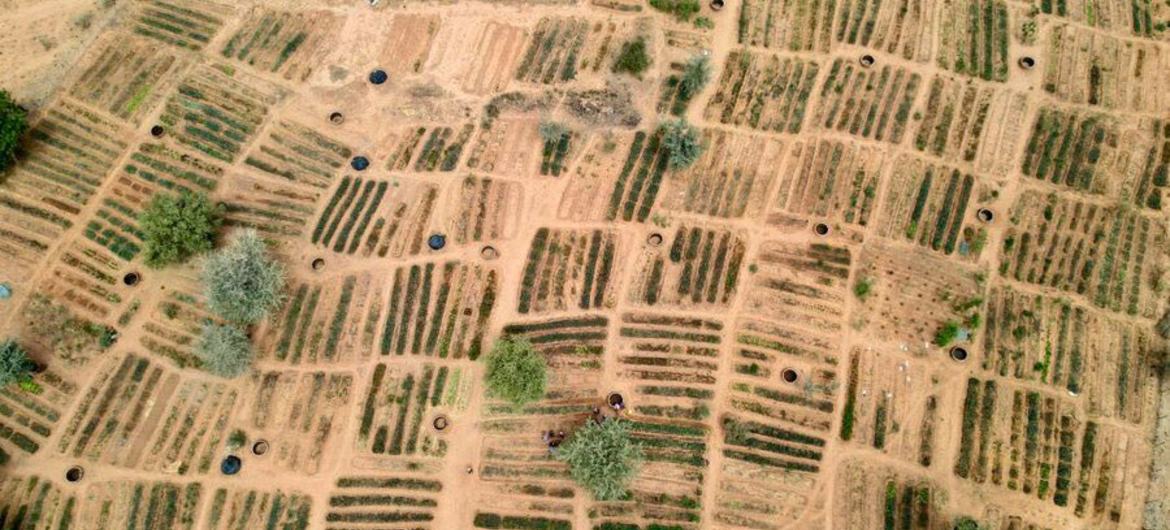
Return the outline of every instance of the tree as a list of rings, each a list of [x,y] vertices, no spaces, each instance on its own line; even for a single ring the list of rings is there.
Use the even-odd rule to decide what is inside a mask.
[[[513,337],[504,337],[497,340],[485,360],[486,365],[485,378],[489,395],[509,402],[516,406],[520,406],[538,400],[544,396],[547,384],[547,369],[545,359],[538,353],[534,351],[531,345],[526,339]]]
[[[185,261],[191,257],[212,249],[216,232],[221,223],[222,209],[211,201],[205,193],[193,193],[187,190],[183,190],[178,193],[157,193],[139,217],[139,224],[145,236],[145,262],[152,267],[160,267]]]
[[[671,168],[675,170],[684,169],[697,161],[703,153],[703,146],[699,130],[681,118],[663,123],[660,127],[662,135],[662,142],[669,153],[668,161]]]
[[[234,378],[244,373],[250,367],[253,357],[252,346],[247,334],[237,326],[212,323],[207,323],[203,327],[199,342],[196,349],[196,353],[203,362],[203,367],[210,373],[227,378]]]
[[[239,324],[252,324],[262,320],[283,302],[284,272],[280,265],[268,257],[265,243],[255,231],[249,229],[241,233],[232,243],[209,256],[203,268],[203,278],[208,306],[211,311],[228,321]]]
[[[553,121],[543,120],[540,124],[538,130],[542,139],[546,144],[559,142],[564,135],[570,132],[568,127],[561,123]]]
[[[708,56],[700,54],[696,54],[689,59],[685,65],[679,87],[680,92],[684,98],[689,99],[698,94],[710,79],[711,72],[710,61]]]
[[[629,73],[637,77],[650,66],[651,60],[648,54],[646,41],[644,37],[640,36],[623,44],[622,48],[614,64],[613,69],[614,73]]]
[[[26,352],[15,340],[10,339],[0,343],[0,389],[14,383],[23,383],[31,380],[31,371],[33,364]]]
[[[27,129],[27,111],[12,100],[8,91],[0,90],[0,174],[4,173],[12,164],[15,160],[15,156],[22,137]]]
[[[934,340],[935,344],[940,347],[944,347],[952,343],[958,336],[960,329],[959,323],[954,321],[946,321],[937,331]]]
[[[628,422],[620,419],[610,419],[600,423],[589,421],[560,446],[556,458],[568,464],[572,478],[591,492],[597,500],[604,501],[620,499],[626,495],[627,487],[639,470],[643,458],[642,449],[632,438]]]

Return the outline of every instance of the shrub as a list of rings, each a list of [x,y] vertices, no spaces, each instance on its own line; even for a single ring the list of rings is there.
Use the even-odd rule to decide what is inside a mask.
[[[940,347],[944,347],[952,343],[957,338],[960,328],[959,323],[952,321],[946,321],[939,329],[936,333],[934,340],[935,344]]]
[[[953,526],[954,530],[979,530],[980,528],[978,522],[969,517],[964,516],[956,519]]]
[[[15,160],[15,156],[22,137],[27,129],[27,111],[15,103],[7,91],[0,90],[0,174],[4,173],[12,164]]]
[[[227,441],[227,447],[229,451],[235,451],[243,447],[247,442],[247,436],[244,430],[239,429],[235,429],[230,435]]]
[[[487,385],[489,395],[512,403],[518,407],[543,398],[547,384],[547,371],[545,359],[535,351],[525,338],[505,337],[496,341],[486,359],[485,381]]]
[[[145,262],[152,267],[160,267],[185,261],[191,257],[212,250],[216,231],[221,223],[221,208],[214,204],[205,193],[194,193],[182,189],[178,194],[157,193],[139,217],[139,224],[144,234],[145,250]]]
[[[539,133],[542,139],[546,144],[559,142],[564,135],[570,132],[567,126],[558,122],[542,120],[539,126]]]
[[[858,279],[853,288],[854,295],[861,301],[865,301],[872,291],[873,281],[871,278],[863,277]]]
[[[210,373],[227,378],[234,378],[244,373],[251,364],[253,356],[252,348],[249,338],[243,330],[236,326],[210,323],[204,325],[200,339],[196,349],[196,353],[203,363],[204,368]]]
[[[629,423],[618,418],[598,423],[590,421],[577,431],[559,448],[556,458],[568,464],[572,478],[591,491],[597,500],[604,501],[620,499],[626,496],[627,487],[639,470],[643,458],[642,449],[632,438]]]
[[[23,383],[31,379],[30,372],[33,365],[26,352],[15,340],[10,339],[0,343],[0,389],[14,383]]]
[[[703,147],[700,133],[698,129],[688,123],[682,118],[665,122],[660,127],[662,134],[662,144],[668,150],[670,168],[676,170],[683,169],[695,163],[703,153]]]
[[[283,300],[284,268],[267,256],[265,243],[254,230],[245,230],[230,245],[216,252],[209,257],[203,268],[203,279],[209,309],[230,322],[249,324],[259,322],[271,311],[277,308]]]
[[[678,20],[687,21],[695,14],[700,11],[700,5],[698,0],[650,0],[650,5],[657,10],[674,15]]]
[[[633,40],[626,42],[622,47],[613,67],[614,73],[627,73],[638,76],[648,68],[651,63],[650,57],[647,51],[647,45],[644,37],[638,37]]]
[[[696,54],[689,59],[685,65],[679,87],[681,94],[688,99],[699,93],[709,80],[711,75],[710,61],[708,56],[700,54]]]

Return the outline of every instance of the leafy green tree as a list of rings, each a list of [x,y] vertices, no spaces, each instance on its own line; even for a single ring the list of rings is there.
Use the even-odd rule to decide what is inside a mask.
[[[156,193],[139,217],[139,224],[145,236],[145,262],[152,267],[160,267],[185,261],[191,257],[212,249],[216,232],[221,223],[222,209],[211,201],[206,194],[183,190],[178,193]]]
[[[535,351],[526,339],[514,337],[504,337],[497,340],[486,358],[485,382],[490,396],[508,401],[517,407],[540,399],[544,396],[547,385],[547,369],[545,359]]]
[[[7,91],[0,90],[0,174],[4,173],[15,161],[15,156],[21,140],[28,127],[27,118],[27,111],[15,102]]]
[[[628,73],[638,77],[650,66],[651,60],[647,50],[647,44],[644,37],[640,36],[623,44],[622,48],[614,64],[613,69],[614,73]]]
[[[946,321],[937,331],[934,340],[935,344],[940,347],[944,347],[952,343],[958,336],[960,329],[959,323],[954,321]]]
[[[282,303],[285,279],[283,268],[268,256],[265,242],[255,231],[250,229],[242,232],[227,247],[220,249],[209,256],[203,268],[203,280],[208,306],[211,311],[228,321],[239,324],[252,324],[262,320]]]
[[[699,130],[688,123],[682,118],[665,122],[659,127],[662,134],[662,142],[669,153],[668,163],[673,170],[685,169],[695,163],[703,153],[704,148]]]
[[[15,340],[10,339],[0,342],[0,389],[14,383],[21,383],[31,380],[31,371],[33,364],[26,352]]]
[[[597,500],[605,501],[623,498],[626,494],[628,486],[637,473],[643,460],[642,448],[632,439],[629,422],[619,419],[612,419],[599,423],[590,421],[571,435],[569,439],[559,447],[556,458],[568,464],[572,478],[591,492]]]
[[[683,97],[689,99],[697,95],[708,82],[710,78],[711,74],[710,60],[708,56],[701,54],[696,54],[689,59],[686,64],[680,82],[679,89]]]
[[[227,378],[234,378],[244,373],[250,367],[253,357],[253,352],[251,343],[246,333],[240,328],[233,325],[225,325],[207,322],[204,326],[196,349],[196,353],[203,363],[203,367],[210,373]]]

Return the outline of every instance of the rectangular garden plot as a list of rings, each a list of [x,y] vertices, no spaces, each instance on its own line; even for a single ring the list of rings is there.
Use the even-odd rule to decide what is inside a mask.
[[[646,140],[646,133],[641,131],[634,133],[615,131],[610,134],[596,138],[585,146],[572,170],[565,192],[561,194],[557,213],[558,219],[578,221],[599,221],[611,217],[616,219],[623,209],[626,189],[624,182],[620,190],[615,189],[616,178],[623,174],[628,181]],[[532,134],[536,135],[536,125],[533,121]],[[633,145],[630,150],[620,146]],[[647,218],[651,206],[647,207]]]
[[[1146,153],[1143,170],[1137,184],[1133,197],[1135,204],[1155,210],[1161,210],[1163,206],[1163,200],[1170,204],[1170,119],[1165,120],[1156,120],[1146,126],[1152,131],[1151,143]]]
[[[384,299],[388,289],[385,281],[368,273],[364,273],[326,282],[308,282],[290,285],[290,296],[280,314],[273,321],[273,325],[264,328],[259,338],[259,356],[294,365],[300,364],[349,362],[370,357],[376,348],[375,338],[381,327],[381,316],[385,306]]]
[[[940,6],[940,12],[947,14],[942,17],[940,29],[941,39],[937,60],[940,66],[957,73],[992,81],[1006,81],[1008,76],[1008,59],[1009,27],[1007,3],[1002,0],[944,0]]]
[[[541,228],[535,233],[526,263],[519,294],[518,312],[522,314],[562,310],[573,307],[587,309],[609,306],[613,301],[615,287],[611,281],[618,258],[619,234],[612,232],[597,230],[569,230]]]
[[[478,134],[472,144],[467,160],[467,168],[498,175],[523,178],[538,174],[539,169],[547,164],[542,148],[544,142],[539,133],[539,119],[527,113],[522,114],[508,111],[508,103],[489,102]],[[523,107],[532,106],[534,110],[548,111],[551,107],[551,101],[529,101],[525,100],[516,104]]]
[[[1170,55],[1162,47],[1151,42],[1130,41],[1073,25],[1055,25],[1049,33],[1049,39],[1045,44],[1044,89],[1058,98],[1072,103],[1093,105],[1105,108],[1154,113],[1163,112],[1170,106],[1170,95],[1163,89],[1170,80]]]
[[[1131,35],[1139,37],[1156,38],[1158,30],[1157,3],[1149,0],[1040,0],[1039,5],[1039,12],[1063,18],[1119,35]]]
[[[438,197],[438,188],[432,184],[406,180],[384,181],[345,176],[340,182],[318,217],[310,238],[314,244],[338,253],[355,254],[360,250],[360,256],[397,257],[417,254],[421,251],[434,207]]]
[[[799,0],[745,0],[740,8],[738,27],[738,41],[740,45],[757,46],[782,50],[828,52],[832,43],[835,4],[831,2],[807,2]]]
[[[843,502],[849,509],[833,510],[833,528],[868,528],[877,529],[930,530],[953,526],[954,515],[942,511],[939,507],[948,492],[927,479],[888,467],[876,467],[860,458],[854,458],[842,462],[837,469],[832,496],[835,501]]]
[[[384,313],[386,318],[380,326],[381,338],[377,347],[381,355],[404,354],[476,359],[481,353],[488,320],[497,298],[498,274],[494,269],[452,261],[440,264],[430,263],[399,267],[394,271],[392,283],[387,288],[391,294]]]
[[[236,160],[264,121],[269,107],[279,100],[276,89],[259,80],[236,78],[211,67],[201,67],[190,74],[179,86],[177,91],[165,105],[159,120],[169,130],[174,141],[201,152],[207,156],[230,163]]]
[[[548,390],[545,397],[550,400],[560,400],[597,399],[599,395],[608,318],[603,316],[583,315],[578,317],[528,322],[513,323],[504,327],[503,334],[525,338],[544,357],[549,368]]]
[[[836,15],[835,39],[838,43],[874,48],[912,61],[925,62],[932,56],[935,19],[940,17],[945,18],[951,15],[948,11],[940,9],[937,3],[931,0],[908,0],[904,2],[870,2],[866,0],[843,0]]]
[[[773,138],[708,129],[704,133],[706,148],[701,158],[690,168],[673,174],[667,181],[660,208],[726,218],[756,218],[762,214],[773,179],[785,151],[785,142]]]
[[[227,530],[245,528],[257,528],[292,530],[307,530],[309,527],[312,498],[299,492],[271,491],[236,488],[217,488],[212,496],[208,516],[202,528],[209,530]]]
[[[265,464],[281,469],[310,475],[317,474],[327,457],[327,450],[336,445],[335,436],[344,430],[353,397],[353,374],[346,372],[324,372],[272,371],[253,373],[250,383],[255,394],[248,396],[247,404],[234,420],[251,436],[269,441],[271,445],[269,461]]]
[[[386,41],[382,48],[380,65],[393,77],[422,72],[442,21],[440,16],[432,14],[411,14],[403,13],[394,15],[387,31]]]
[[[792,145],[791,154],[780,175],[780,189],[773,205],[787,213],[815,220],[863,227],[869,225],[886,164],[886,157],[880,149],[862,146],[848,141],[820,139],[799,142]]]
[[[951,162],[965,162],[974,164],[977,170],[1002,175],[1014,169],[1013,158],[1009,153],[1014,153],[1026,126],[1019,117],[1026,114],[1027,98],[1021,93],[985,85],[977,85],[953,76],[938,75],[932,79],[925,106],[921,111],[913,138],[915,148]]]
[[[139,345],[157,358],[168,359],[180,368],[191,366],[198,367],[201,363],[194,351],[205,321],[212,318],[203,298],[201,285],[195,271],[189,271],[184,276],[170,276],[166,296],[159,297],[144,319],[139,336]]]
[[[77,386],[72,382],[65,380],[57,371],[49,370],[33,377],[41,391],[35,394],[24,392],[8,392],[0,395],[0,466],[21,452],[34,454],[44,447],[61,417],[62,411],[68,407],[77,391]]]
[[[577,73],[577,66],[586,38],[590,31],[589,22],[581,18],[543,18],[537,25],[530,41],[516,72],[516,79],[520,81],[549,84],[573,80]]]
[[[455,189],[455,200],[457,205],[446,225],[450,227],[448,233],[458,245],[475,242],[508,240],[515,236],[520,219],[523,189],[519,184],[486,177],[482,178],[468,176],[463,179],[462,185]]]
[[[109,316],[123,300],[119,293],[120,269],[124,265],[115,255],[80,238],[75,238],[60,245],[61,252],[54,261],[42,266],[50,272],[37,288],[37,297],[48,297],[65,305],[83,318],[99,320]]]
[[[848,357],[845,387],[846,399],[837,436],[842,440],[861,446],[867,446],[907,462],[931,468],[936,462],[935,449],[939,432],[946,433],[947,426],[939,411],[940,396],[933,392],[923,392],[919,389],[946,376],[935,363],[912,356],[898,353],[892,347],[855,347]]]
[[[182,484],[173,482],[120,480],[97,483],[87,489],[88,493],[75,511],[82,528],[152,528],[176,530],[194,530],[196,520],[200,512],[200,500],[205,493],[202,485],[195,483]]]
[[[1141,150],[1149,141],[1138,132],[1124,127],[1116,120],[1096,113],[1080,113],[1055,107],[1041,109],[1032,127],[1021,167],[1022,173],[1036,179],[1090,193],[1115,195],[1119,188],[1126,187],[1141,160]]]
[[[895,162],[883,208],[879,232],[885,238],[909,240],[931,250],[950,255],[957,253],[961,257],[977,258],[981,254],[988,237],[986,229],[978,225],[975,213],[979,205],[992,200],[996,194],[993,188],[974,176],[947,166],[938,165],[913,157],[903,155]]]
[[[72,457],[148,471],[184,474],[205,474],[211,471],[222,451],[222,438],[227,422],[237,403],[237,392],[223,384],[197,380],[185,380],[178,374],[147,359],[130,354],[112,363],[100,372],[95,383],[81,398],[80,406],[68,423],[57,445],[58,452]]]
[[[448,440],[434,429],[435,419],[442,413],[454,415],[466,408],[470,394],[472,379],[466,369],[435,365],[429,363],[413,368],[405,368],[400,365],[379,363],[375,367],[363,405],[356,446],[359,453],[365,454],[422,458],[442,458],[447,454]]]
[[[1157,385],[1153,367],[1156,345],[1146,326],[1108,317],[1082,305],[1041,295],[1030,295],[1003,285],[993,290],[989,299],[981,367],[996,374],[1044,384],[1076,394],[1083,394],[1090,410],[1105,417],[1123,419],[1138,424],[1144,423],[1151,413],[1148,404]]]
[[[197,51],[206,46],[222,27],[225,20],[233,14],[232,7],[203,0],[146,0],[136,3],[134,16],[131,24],[135,33],[178,47]]]
[[[161,98],[174,84],[173,78],[178,76],[186,68],[188,61],[181,59],[178,52],[168,47],[158,46],[155,42],[122,33],[115,33],[99,45],[70,91],[71,95],[130,123],[137,125],[158,104]]]
[[[57,530],[70,528],[74,523],[79,511],[77,497],[66,492],[51,481],[36,475],[22,476],[12,473],[0,479],[0,520],[8,528],[16,528],[32,530]]]
[[[709,101],[704,113],[705,118],[725,124],[743,126],[766,131],[783,132],[795,134],[801,131],[808,100],[820,68],[816,62],[742,50],[731,51],[715,92]]]
[[[475,131],[475,124],[467,123],[458,128],[440,125],[434,126],[420,126],[401,129],[391,137],[392,147],[387,166],[390,171],[404,171],[427,172],[437,171],[448,172],[455,170],[458,166],[465,147]]]
[[[746,248],[745,234],[730,230],[680,225],[669,240],[660,241],[660,246],[646,248],[634,266],[636,271],[629,289],[629,302],[636,304],[654,305],[703,306],[729,307],[733,302]],[[661,240],[662,234],[655,234]]]
[[[503,91],[516,75],[517,67],[522,59],[527,41],[527,32],[525,27],[480,19],[474,19],[464,23],[441,25],[434,39],[437,44],[433,49],[425,66],[426,70],[436,71],[455,70],[453,82],[467,93],[485,95]]]
[[[1158,295],[1153,291],[1154,275],[1163,258],[1157,256],[1167,245],[1164,224],[1133,210],[1112,206],[1102,206],[1095,203],[1054,194],[1047,195],[1037,192],[1026,192],[1011,211],[1012,225],[1005,231],[1000,268],[1001,274],[1020,281],[1047,286],[1082,295],[1096,306],[1133,315],[1155,317]]]
[[[441,481],[407,476],[350,476],[338,478],[328,500],[329,509],[324,519],[328,525],[362,525],[354,527],[376,529],[401,528],[405,525],[421,530],[430,529],[443,487]]]
[[[640,131],[635,134],[626,159],[613,186],[605,218],[610,221],[617,220],[645,222],[650,215],[668,165],[668,150],[661,145],[661,133],[657,131],[650,135]]]
[[[328,43],[329,36],[341,27],[338,17],[327,11],[299,11],[295,13],[268,9],[253,8],[234,35],[226,42],[221,52],[223,57],[239,60],[261,71],[280,73],[285,80],[304,81],[314,72],[314,68],[323,58],[323,45]]]
[[[884,65],[879,68],[864,68],[847,59],[836,58],[820,87],[818,103],[813,110],[811,123],[818,128],[846,133],[860,137],[899,144],[905,133],[908,118],[921,82],[919,75],[901,67]]]

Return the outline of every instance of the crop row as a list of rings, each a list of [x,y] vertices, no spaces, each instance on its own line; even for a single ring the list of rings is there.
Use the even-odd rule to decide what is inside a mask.
[[[446,453],[447,442],[430,434],[430,426],[422,423],[430,408],[450,405],[447,388],[449,368],[424,365],[422,372],[402,373],[400,369],[388,368],[386,364],[377,364],[365,401],[358,434],[358,444],[361,449],[377,454],[404,455],[420,455],[441,457]]]
[[[497,240],[510,237],[516,212],[519,206],[521,187],[517,184],[486,177],[469,176],[464,178],[460,189],[459,208],[453,217],[453,226],[450,234],[457,243]]]
[[[77,497],[65,493],[52,482],[35,475],[25,477],[11,474],[0,480],[0,525],[5,528],[37,530],[65,530],[73,526],[77,511]]]
[[[538,23],[514,77],[519,81],[549,84],[572,80],[576,78],[579,57],[590,29],[588,21],[577,18],[549,18],[545,17]]]
[[[535,233],[526,264],[519,299],[518,311],[522,314],[567,308],[575,305],[581,309],[600,307],[605,304],[612,289],[610,278],[615,266],[618,239],[616,234],[599,230],[582,231],[553,230],[542,228]]]
[[[1085,116],[1052,108],[1044,108],[1038,115],[1027,144],[1022,164],[1023,173],[1034,178],[1077,189],[1099,192],[1106,184],[1095,180],[1103,149],[1111,151],[1117,147],[1116,135],[1109,123],[1098,116],[1091,115]]]
[[[194,530],[203,491],[201,484],[193,483],[185,485],[169,482],[123,481],[106,482],[87,495],[85,502],[79,503],[78,518],[84,528],[164,528],[176,530]]]
[[[1007,3],[1002,0],[956,0],[944,3],[943,12],[954,15],[944,18],[940,31],[942,39],[938,61],[941,66],[954,72],[993,81],[1006,81],[1008,70],[1009,27]]]
[[[755,129],[796,134],[801,131],[807,104],[820,68],[817,62],[775,56],[770,54],[745,51],[733,51],[728,58],[715,93],[709,101],[704,115],[725,124],[741,125]]]
[[[1161,210],[1163,205],[1163,199],[1170,201],[1170,120],[1157,120],[1151,125],[1153,141],[1146,158],[1144,168],[1137,186],[1133,199],[1138,206],[1144,206],[1154,210]]]
[[[295,13],[270,10],[254,10],[237,32],[228,40],[221,52],[224,57],[234,58],[262,70],[272,72],[283,72],[284,78],[303,82],[315,69],[304,57],[312,54],[322,43],[322,35],[331,33],[337,25],[336,17],[327,12]]]
[[[661,147],[661,134],[657,133],[651,135],[647,143],[646,133],[639,131],[632,142],[628,156],[614,185],[606,215],[606,219],[611,221],[620,218],[627,221],[645,222],[655,202],[663,176],[667,168],[667,150]]]
[[[787,0],[744,0],[740,10],[738,24],[738,42],[743,45],[757,46],[781,50],[826,52],[830,50],[834,20],[835,4],[831,2],[798,3]]]
[[[888,222],[883,224],[882,231],[887,237],[904,238],[936,251],[952,255],[957,249],[961,255],[978,255],[984,243],[968,236],[962,229],[968,221],[968,208],[978,188],[973,176],[945,166],[939,166],[903,157],[896,165],[882,217]]]
[[[270,126],[265,137],[246,155],[244,163],[270,176],[278,177],[281,182],[290,181],[321,190],[331,185],[337,173],[353,154],[352,149],[339,141],[324,135],[309,127],[296,122],[281,120]]]
[[[847,133],[869,139],[900,143],[904,135],[912,106],[921,82],[921,76],[903,67],[884,65],[879,68],[863,68],[846,59],[836,58],[820,88],[819,101],[812,119],[820,128]]]
[[[885,159],[878,149],[846,141],[822,139],[796,143],[781,175],[780,191],[775,200],[776,206],[790,213],[867,227],[875,206]]]
[[[149,0],[138,7],[133,23],[135,33],[149,37],[171,45],[192,50],[202,50],[218,32],[231,12],[229,7],[209,2],[196,2],[189,0]]]
[[[270,530],[305,530],[309,527],[310,511],[312,500],[309,496],[295,492],[218,488],[211,501],[210,511],[206,523],[209,528],[242,528]]]
[[[157,103],[161,88],[169,86],[168,78],[185,65],[185,61],[179,59],[174,50],[147,40],[119,33],[100,47],[100,51],[85,69],[71,90],[72,95],[131,123],[138,123]]]
[[[180,143],[195,149],[213,158],[230,163],[239,157],[243,148],[257,131],[266,117],[268,107],[276,99],[264,91],[211,68],[201,68],[180,83],[176,94],[165,104],[163,113],[158,120],[172,131],[173,137]]]
[[[746,245],[741,235],[727,230],[707,230],[694,226],[688,227],[680,225],[673,237],[670,247],[654,257],[646,265],[639,292],[635,294],[638,301],[652,306],[659,303],[704,304],[728,305],[735,294]]]
[[[431,356],[460,358],[464,356],[474,360],[480,354],[487,321],[496,302],[498,284],[496,271],[454,262],[447,262],[438,271],[434,263],[397,268],[394,273],[391,295],[386,313],[379,350],[382,355],[411,353]]]

